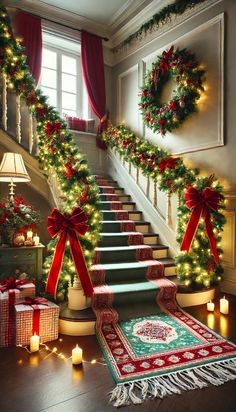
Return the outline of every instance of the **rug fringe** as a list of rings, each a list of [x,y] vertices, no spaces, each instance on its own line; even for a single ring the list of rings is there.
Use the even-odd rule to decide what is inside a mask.
[[[137,381],[127,382],[122,384],[118,384],[114,390],[110,394],[110,402],[113,402],[114,407],[119,407],[128,405],[131,403],[136,404],[140,404],[147,398],[162,398],[168,395],[179,394],[184,390],[188,390],[201,389],[211,384],[215,386],[219,386],[228,381],[236,379],[236,358],[227,360],[188,369],[156,377],[149,378]]]

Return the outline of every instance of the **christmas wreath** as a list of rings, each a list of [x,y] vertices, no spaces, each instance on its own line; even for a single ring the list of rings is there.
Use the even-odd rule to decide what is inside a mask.
[[[139,104],[145,124],[155,132],[160,132],[162,136],[178,127],[192,112],[196,111],[197,102],[201,93],[204,89],[202,85],[203,81],[204,70],[200,69],[194,55],[190,53],[185,49],[175,49],[173,45],[169,50],[162,53],[152,65],[152,69],[146,74],[145,83],[141,90],[141,100]],[[176,87],[173,91],[170,101],[163,104],[161,102],[162,93],[165,85],[171,77],[176,83]]]

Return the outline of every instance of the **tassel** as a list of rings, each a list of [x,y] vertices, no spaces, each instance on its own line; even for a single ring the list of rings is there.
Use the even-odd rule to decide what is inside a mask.
[[[127,382],[123,384],[118,384],[116,388],[111,393],[110,401],[117,407],[125,406],[130,404],[130,402],[134,404],[141,404],[147,397],[152,398],[162,398],[168,395],[179,394],[184,390],[192,390],[206,387],[209,383],[215,386],[218,386],[228,381],[236,379],[236,358],[228,360],[184,370],[150,378],[137,381]]]

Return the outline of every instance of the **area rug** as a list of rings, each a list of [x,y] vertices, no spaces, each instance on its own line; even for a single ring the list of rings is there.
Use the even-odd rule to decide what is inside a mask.
[[[155,281],[158,288],[157,299],[157,314],[132,318],[125,321],[119,321],[119,313],[111,306],[106,308],[113,313],[113,319],[118,321],[97,323],[97,337],[112,375],[117,385],[111,394],[111,400],[116,407],[127,405],[131,403],[137,404],[142,403],[145,398],[162,398],[167,395],[179,394],[184,390],[189,390],[206,387],[210,384],[217,386],[236,378],[236,346],[211,330],[178,307],[175,301],[175,285],[167,279],[163,278]]]

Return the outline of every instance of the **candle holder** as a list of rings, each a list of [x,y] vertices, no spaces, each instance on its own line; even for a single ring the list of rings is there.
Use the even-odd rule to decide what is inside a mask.
[[[85,296],[79,280],[77,276],[75,276],[74,279],[73,286],[68,288],[68,308],[72,310],[82,310],[86,308],[87,308],[86,296]]]

